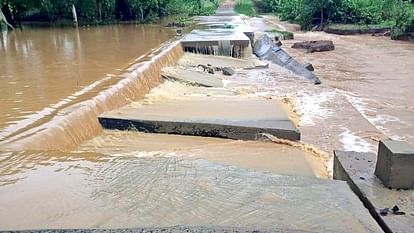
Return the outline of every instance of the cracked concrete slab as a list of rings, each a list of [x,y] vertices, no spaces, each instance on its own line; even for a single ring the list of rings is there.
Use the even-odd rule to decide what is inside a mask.
[[[99,155],[100,159],[82,163],[78,161],[54,161],[48,166],[38,166],[34,169],[28,169],[26,178],[0,193],[0,197],[3,201],[0,224],[2,230],[13,229],[104,229],[129,228],[160,228],[180,225],[187,226],[201,226],[217,228],[236,227],[275,232],[271,229],[290,229],[286,232],[298,231],[347,233],[352,232],[381,232],[379,227],[349,188],[345,182],[298,176],[286,176],[243,169],[236,166],[227,166],[200,159],[191,160],[174,157],[136,157],[132,155],[109,157]],[[81,153],[77,156],[94,156],[89,153]]]
[[[91,152],[108,155],[124,155],[139,154],[143,156],[172,156],[180,158],[197,159],[205,159],[216,163],[241,167],[258,171],[264,171],[284,175],[295,175],[325,178],[329,177],[323,164],[321,158],[311,152],[307,151],[287,145],[270,142],[256,141],[245,141],[215,138],[161,134],[154,134],[129,131],[105,130],[99,136],[84,143],[78,149],[79,152]]]
[[[196,67],[201,64],[206,66],[209,64],[215,67],[226,67],[250,69],[258,67],[262,68],[266,66],[267,64],[255,58],[243,59],[228,57],[222,56],[204,55],[189,53],[185,53],[184,56],[177,61],[178,65],[186,67]]]
[[[295,141],[300,139],[300,132],[290,120],[287,113],[278,100],[239,98],[187,98],[189,99],[169,100],[158,103],[139,105],[129,105],[104,114],[99,117],[99,121],[103,127],[107,129],[130,130],[136,130],[146,132],[215,137],[246,140],[254,140],[262,133],[267,133],[282,139],[294,140]]]
[[[191,84],[192,85],[196,85],[206,87],[223,87],[223,84],[222,79],[216,76],[209,74],[196,71],[183,69],[176,67],[164,67],[162,75],[167,78]]]

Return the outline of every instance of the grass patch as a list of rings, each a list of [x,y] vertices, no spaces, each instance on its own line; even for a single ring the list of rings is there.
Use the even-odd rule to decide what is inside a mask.
[[[278,39],[287,40],[294,39],[294,34],[291,32],[287,31],[283,31],[275,29],[271,29],[273,30],[267,30],[264,32],[268,32],[278,37],[280,38]]]
[[[243,14],[249,16],[254,17],[258,15],[254,7],[253,1],[251,0],[238,0],[236,5],[235,6],[235,11],[240,14]]]

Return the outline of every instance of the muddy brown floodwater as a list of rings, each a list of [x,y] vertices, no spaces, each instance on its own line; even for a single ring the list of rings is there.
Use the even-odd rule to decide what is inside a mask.
[[[268,69],[236,69],[237,75],[223,77],[224,88],[210,88],[192,87],[174,82],[161,83],[161,67],[174,64],[184,54],[178,42],[170,42],[155,50],[161,44],[174,36],[175,32],[157,25],[118,25],[75,29],[71,28],[41,28],[3,33],[0,38],[0,179],[0,230],[67,228],[155,227],[176,225],[251,226],[288,228],[294,226],[299,230],[318,230],[321,222],[332,233],[339,226],[346,226],[351,232],[363,232],[358,217],[348,211],[362,206],[347,206],[342,211],[340,204],[348,200],[339,186],[328,193],[324,184],[337,185],[330,181],[316,178],[326,178],[330,152],[334,149],[365,151],[375,151],[375,139],[388,136],[414,142],[413,74],[414,64],[412,44],[365,36],[344,37],[315,32],[295,34],[297,40],[332,39],[337,46],[335,52],[306,54],[302,51],[289,48],[293,41],[286,41],[284,47],[297,59],[303,62],[312,62],[323,84],[316,86],[305,80],[300,80],[288,71],[271,64]],[[96,117],[104,112],[129,104],[150,104],[176,98],[219,98],[228,96],[281,99],[293,109],[290,115],[300,114],[292,120],[300,127],[303,143],[291,143],[269,138],[276,143],[259,141],[251,142],[222,139],[150,134],[102,130]],[[255,30],[260,31],[277,26],[292,29],[296,27],[267,17],[248,19]],[[197,56],[192,56],[184,62],[198,62]],[[325,208],[321,214],[320,205]]]
[[[63,28],[48,27],[44,28],[25,28],[7,33],[3,32],[0,36],[0,113],[0,141],[6,137],[20,131],[26,131],[33,127],[34,122],[46,122],[56,115],[57,110],[89,99],[97,93],[119,79],[118,75],[122,74],[125,68],[134,63],[136,59],[156,48],[162,43],[175,36],[175,32],[160,25],[134,25],[116,25],[95,27]]]
[[[414,146],[414,74],[414,44],[409,42],[395,41],[391,40],[387,37],[376,37],[369,35],[344,36],[329,34],[322,32],[301,32],[299,26],[281,21],[276,17],[267,15],[262,18],[252,18],[246,19],[257,33],[273,29],[294,31],[296,39],[283,41],[283,48],[296,59],[302,63],[312,63],[315,68],[314,73],[319,76],[323,85],[315,86],[292,75],[281,73],[278,67],[246,75],[250,77],[260,77],[253,80],[247,78],[248,84],[244,86],[244,91],[249,94],[273,97],[285,97],[287,102],[291,103],[301,117],[299,124],[302,134],[302,140],[315,145],[324,150],[330,152],[334,149],[341,149],[365,152],[376,152],[378,140],[387,137],[398,140],[405,140]],[[294,42],[311,40],[332,40],[335,45],[335,51],[315,53],[307,53],[303,50],[290,48]]]

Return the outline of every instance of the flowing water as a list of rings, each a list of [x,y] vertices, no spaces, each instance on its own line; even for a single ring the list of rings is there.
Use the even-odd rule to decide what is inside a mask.
[[[2,115],[0,119],[0,146],[15,149],[53,149],[66,150],[75,148],[80,142],[95,135],[99,127],[94,116],[106,110],[121,106],[126,103],[145,94],[150,88],[160,82],[159,70],[154,67],[173,62],[182,53],[179,47],[167,44],[159,49],[160,44],[172,38],[175,34],[170,30],[157,25],[118,25],[114,26],[92,27],[75,29],[71,28],[46,28],[26,29],[2,35],[0,51],[0,75],[1,79],[0,108]],[[144,76],[150,76],[147,80]]]
[[[315,182],[313,177],[326,177],[326,171],[312,147],[256,142],[110,131],[102,131],[97,119],[99,114],[141,99],[154,87],[161,83],[161,66],[174,64],[184,54],[178,42],[162,43],[173,37],[175,33],[157,25],[118,25],[75,29],[69,28],[53,28],[31,29],[4,34],[0,38],[0,121],[0,229],[93,228],[164,226],[181,224],[226,226],[244,223],[248,226],[274,226],[289,227],[294,225],[303,230],[314,229],[317,216],[334,229],[346,219],[355,232],[361,230],[347,210],[340,211],[342,216],[335,216],[337,205],[329,205],[321,216],[315,210],[319,204],[309,200],[326,191],[316,184],[306,196],[295,187],[284,185],[285,180],[293,179],[270,174],[300,175],[310,179],[305,185]],[[390,58],[383,47],[395,44],[378,38],[350,37],[351,40],[337,39],[345,45],[359,44],[365,41],[371,47],[378,44],[380,51],[372,62],[368,53],[349,63],[350,56],[342,56],[342,49],[332,57],[321,55],[304,55],[298,52],[297,57],[313,56],[318,72],[328,85],[318,87],[299,81],[292,74],[272,66],[267,70],[244,70],[239,76],[227,77],[224,82],[227,89],[206,90],[168,82],[151,92],[143,102],[148,103],[165,99],[195,96],[221,96],[236,95],[275,98],[289,92],[297,94],[296,106],[302,111],[299,123],[304,133],[321,144],[335,145],[335,137],[320,139],[333,130],[323,127],[307,129],[321,120],[331,124],[343,123],[353,116],[347,108],[341,109],[343,102],[338,102],[334,109],[325,108],[324,103],[345,92],[354,105],[362,107],[370,106],[361,97],[373,97],[382,105],[372,105],[377,112],[383,111],[384,128],[402,136],[410,136],[413,128],[412,87],[412,46],[404,43],[398,44],[393,53],[397,60],[389,64],[377,60]],[[297,206],[290,198],[294,196],[309,203],[306,211],[296,208],[280,208],[280,205]],[[386,111],[391,111],[410,124],[400,129],[399,122],[385,118]],[[385,78],[396,73],[395,82],[387,81],[385,86],[372,80],[376,75]],[[395,88],[385,96],[366,94],[361,83],[367,86],[370,93],[379,90],[388,92],[388,87]],[[339,112],[343,121],[328,122],[333,110]],[[341,202],[342,195],[328,196],[329,200]],[[366,127],[361,123],[350,122],[358,127]],[[290,222],[297,218],[291,216],[299,216],[300,222]],[[282,218],[267,218],[268,214]],[[355,48],[354,54],[365,47]],[[359,78],[349,82],[357,73]],[[376,60],[381,65],[374,66]],[[280,212],[288,209],[293,212]]]
[[[181,224],[205,224],[213,222],[219,226],[233,225],[242,220],[255,224],[263,219],[263,213],[258,213],[262,205],[270,202],[266,198],[258,203],[250,201],[257,195],[257,188],[262,186],[260,177],[267,178],[269,171],[287,175],[298,174],[308,177],[327,177],[325,168],[318,157],[298,148],[262,142],[242,142],[230,140],[103,131],[97,120],[98,115],[142,98],[152,88],[161,83],[161,67],[175,63],[184,53],[178,42],[162,43],[172,37],[171,33],[160,27],[150,26],[121,25],[91,28],[69,29],[29,29],[2,35],[2,76],[1,109],[4,114],[1,119],[0,146],[0,229],[84,228],[162,226]],[[214,90],[191,88],[184,85],[167,83],[146,98],[147,103],[173,97],[178,92],[204,95]],[[248,187],[242,185],[244,169],[257,170],[266,172],[249,174],[257,180]],[[232,210],[241,203],[247,203],[243,216]],[[212,216],[218,206],[228,206],[221,216]],[[274,187],[263,193],[277,191]],[[204,190],[202,195],[197,194],[199,189]],[[271,227],[271,222],[264,222]],[[217,91],[226,93],[225,89]]]
[[[329,34],[322,32],[304,32],[298,31],[298,26],[281,21],[273,16],[266,16],[262,18],[253,18],[248,21],[255,31],[262,31],[274,29],[295,31],[295,40],[284,40],[282,48],[302,63],[312,63],[315,68],[314,72],[322,81],[322,85],[316,87],[308,83],[278,72],[261,72],[257,74],[247,74],[248,76],[261,77],[261,80],[248,78],[254,87],[253,92],[257,95],[286,97],[295,107],[301,116],[301,130],[304,141],[317,145],[326,151],[331,151],[335,149],[342,149],[366,152],[375,152],[378,144],[379,139],[388,137],[397,140],[405,140],[414,146],[414,74],[414,43],[391,40],[387,37],[378,37],[367,35],[344,36]],[[290,48],[294,42],[312,40],[332,40],[335,45],[335,51],[307,53],[303,50]]]

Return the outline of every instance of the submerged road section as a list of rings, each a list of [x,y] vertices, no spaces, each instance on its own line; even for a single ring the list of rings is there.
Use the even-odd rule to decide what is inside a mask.
[[[271,91],[270,85],[277,75],[288,77],[296,76],[284,69],[278,74],[264,72],[275,66],[259,59],[251,54],[255,37],[248,24],[233,12],[234,1],[225,1],[214,16],[198,18],[201,28],[162,51],[157,51],[147,60],[130,66],[125,76],[91,99],[73,106],[60,115],[57,122],[42,124],[24,135],[6,135],[7,142],[22,143],[27,151],[10,150],[0,156],[0,230],[32,230],[87,231],[142,232],[294,232],[382,232],[380,227],[345,181],[330,180],[326,164],[326,158],[314,148],[300,141],[301,136],[298,118],[286,101],[257,92],[248,85],[260,79],[266,91]],[[59,133],[65,136],[50,142]],[[193,38],[202,38],[199,44]]]
[[[129,207],[140,211],[145,218],[135,218],[141,226],[157,227],[178,225],[255,228],[260,231],[276,231],[281,229],[287,232],[303,231],[308,232],[381,232],[380,228],[345,182],[324,179],[308,155],[301,156],[302,152],[288,146],[283,150],[275,149],[281,146],[270,142],[249,142],[249,140],[267,140],[267,135],[292,141],[300,140],[300,133],[286,106],[279,100],[240,95],[227,87],[227,76],[237,76],[249,69],[267,69],[268,65],[251,56],[241,52],[251,49],[250,39],[245,40],[249,47],[238,48],[238,35],[248,36],[243,32],[244,27],[233,26],[227,15],[213,17],[213,22],[222,17],[224,24],[211,24],[209,29],[194,32],[182,40],[183,50],[199,54],[186,54],[172,67],[164,68],[166,83],[154,89],[142,100],[100,115],[98,120],[104,128],[114,130],[128,130],[128,132],[110,131],[82,145],[80,151],[91,151],[108,154],[128,154],[142,158],[134,173],[145,180],[143,188],[145,199],[127,201]],[[117,188],[124,190],[124,185],[143,182],[131,179]],[[119,145],[124,139],[129,146],[117,146],[111,150],[109,144]],[[312,168],[314,174],[304,173],[304,167]],[[236,16],[230,16],[233,21],[240,22]],[[231,74],[225,74],[224,69],[232,70]],[[156,144],[147,138],[157,139]],[[196,44],[194,37],[201,37]],[[243,142],[227,139],[248,140]]]

